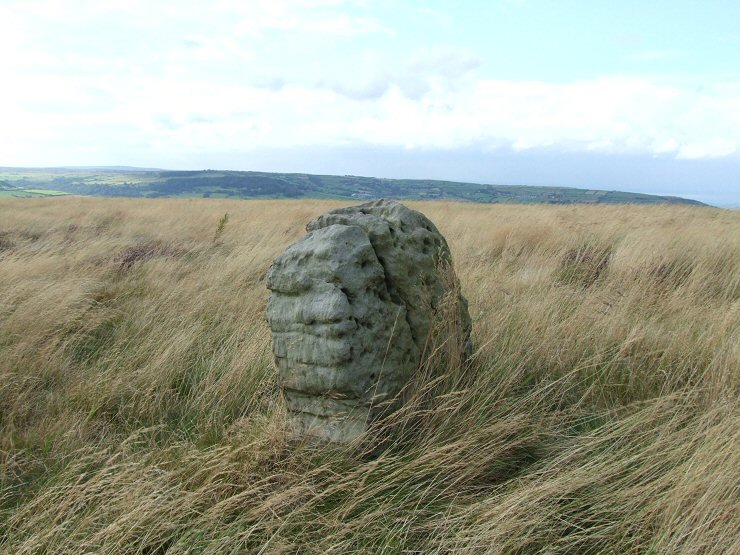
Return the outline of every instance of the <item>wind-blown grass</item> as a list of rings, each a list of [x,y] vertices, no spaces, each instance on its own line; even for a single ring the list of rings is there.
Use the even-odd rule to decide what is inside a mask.
[[[275,381],[264,309],[268,294],[262,279],[273,257],[302,235],[306,221],[338,203],[88,199],[0,200],[0,473],[0,553],[728,553],[740,551],[740,407],[740,215],[736,212],[690,207],[549,207],[411,203],[430,217],[446,235],[474,321],[475,354],[468,365],[456,364],[454,336],[433,352],[409,388],[405,408],[381,422],[356,446],[291,444],[285,429],[285,409]],[[440,338],[450,329],[442,317],[438,323]]]

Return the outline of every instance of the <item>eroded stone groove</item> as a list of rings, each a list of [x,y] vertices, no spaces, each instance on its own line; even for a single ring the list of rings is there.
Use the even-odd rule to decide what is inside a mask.
[[[398,393],[417,368],[423,355],[438,306],[450,292],[440,268],[451,268],[449,247],[433,223],[421,214],[393,201],[377,201],[358,206],[330,211],[307,224],[308,234],[277,258],[267,273],[267,286],[272,292],[267,308],[279,381],[284,392],[295,434],[315,436],[333,441],[350,441],[366,430],[367,426]],[[456,318],[469,346],[470,320],[465,299],[458,294]]]

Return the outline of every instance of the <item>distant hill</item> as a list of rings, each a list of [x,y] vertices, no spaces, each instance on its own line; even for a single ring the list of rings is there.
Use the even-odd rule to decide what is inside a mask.
[[[593,189],[482,184],[422,179],[389,179],[347,175],[343,176],[220,170],[176,171],[117,166],[113,167],[32,168],[0,168],[0,180],[8,185],[30,189],[46,189],[80,195],[159,198],[164,197],[237,198],[308,198],[358,200],[385,198],[416,200],[452,200],[485,203],[541,203],[560,204],[589,203],[685,204],[704,205],[698,201],[676,197]]]

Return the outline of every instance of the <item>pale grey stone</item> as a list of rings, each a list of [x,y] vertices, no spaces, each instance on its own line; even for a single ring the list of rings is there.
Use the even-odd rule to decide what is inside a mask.
[[[308,234],[276,259],[268,272],[267,285],[272,292],[267,308],[279,381],[284,392],[295,433],[336,441],[351,441],[363,433],[374,418],[398,404],[397,395],[417,369],[428,342],[433,320],[441,302],[450,295],[449,276],[439,269],[451,268],[450,252],[445,239],[425,216],[394,201],[378,201],[332,211],[307,224]],[[470,319],[465,299],[458,293],[456,318],[469,354]]]

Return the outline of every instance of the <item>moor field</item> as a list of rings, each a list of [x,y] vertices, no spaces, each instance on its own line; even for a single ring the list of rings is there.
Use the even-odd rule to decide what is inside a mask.
[[[274,258],[301,235],[310,218],[347,202],[63,198],[0,199],[0,554],[460,553],[587,554],[740,553],[740,212],[692,206],[574,206],[407,203],[432,219],[447,238],[474,323],[475,354],[467,365],[450,365],[437,355],[424,364],[407,407],[377,426],[355,445],[298,444],[286,435],[284,406],[276,385],[266,315],[265,272]]]

